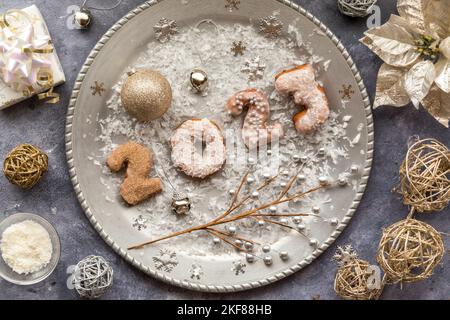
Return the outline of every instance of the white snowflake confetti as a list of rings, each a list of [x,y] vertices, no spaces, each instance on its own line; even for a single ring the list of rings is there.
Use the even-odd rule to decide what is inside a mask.
[[[167,19],[168,18],[161,18],[157,25],[154,26],[154,30],[158,41],[162,43],[166,42],[170,40],[171,36],[177,33],[178,29],[176,21]]]
[[[233,261],[233,266],[231,270],[235,273],[236,277],[237,276],[240,274],[244,274],[245,272],[246,264],[244,262],[240,261],[235,261],[234,263]]]
[[[134,219],[134,222],[132,226],[140,231],[147,228],[148,219],[143,217],[144,216],[140,215],[138,217]]]
[[[234,41],[231,50],[232,53],[233,51],[234,56],[243,55],[246,49],[246,47],[243,43],[242,41]]]
[[[158,270],[162,270],[166,272],[170,272],[178,265],[178,261],[176,255],[176,253],[166,249],[161,249],[159,255],[152,258],[156,269]]]
[[[283,27],[283,23],[273,16],[267,16],[269,17],[261,18],[259,21],[259,28],[260,32],[264,34],[265,37],[272,39],[274,39],[280,36],[282,32]]]
[[[266,66],[265,64],[261,62],[260,58],[259,56],[255,58],[247,61],[246,61],[245,65],[242,67],[241,72],[246,73],[248,73],[248,76],[249,80],[254,81],[258,79],[262,79],[264,75],[264,73]]]
[[[195,279],[200,280],[204,274],[203,269],[200,265],[194,264],[193,264],[190,269],[191,279]]]
[[[339,246],[336,252],[333,257],[333,260],[337,261],[339,265],[344,265],[348,263],[350,261],[357,258],[357,254],[354,250],[351,245],[347,245],[343,247]]]

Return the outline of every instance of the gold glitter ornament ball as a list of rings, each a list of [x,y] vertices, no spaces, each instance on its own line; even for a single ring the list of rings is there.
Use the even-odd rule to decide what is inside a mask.
[[[135,118],[139,121],[144,122],[154,120],[161,117],[170,107],[172,100],[172,90],[169,82],[164,76],[155,70],[147,69],[140,69],[130,74],[130,75],[124,82],[121,92],[121,98],[122,104],[128,114]]]

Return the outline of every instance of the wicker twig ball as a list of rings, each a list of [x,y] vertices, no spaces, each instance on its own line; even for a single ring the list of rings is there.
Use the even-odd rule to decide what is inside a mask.
[[[112,286],[113,278],[113,269],[103,257],[91,255],[78,262],[74,273],[73,282],[75,289],[82,298],[95,299],[100,297]]]
[[[380,242],[377,255],[377,261],[386,274],[389,282],[413,282],[426,279],[431,276],[435,267],[440,263],[445,251],[442,236],[431,226],[423,222],[410,218],[398,222],[384,230]]]
[[[29,144],[21,144],[8,153],[4,161],[3,167],[3,171],[7,179],[12,183],[22,188],[27,189],[31,188],[40,181],[43,175],[48,169],[48,156],[38,148]]]
[[[376,4],[377,0],[338,0],[338,7],[341,13],[342,13],[348,16],[355,17],[363,17],[367,16],[370,12],[370,9]]]
[[[443,210],[450,203],[450,151],[446,146],[434,139],[426,139],[415,142],[409,149],[405,159],[400,168],[400,184],[399,191],[402,195],[404,204],[409,205],[419,212],[434,212]]]
[[[359,259],[356,253],[350,245],[338,248],[333,258],[339,264],[339,268],[336,273],[334,284],[334,289],[337,295],[348,300],[373,300],[378,299],[382,292],[384,283],[380,282],[380,288],[376,288],[374,289],[369,286],[369,279],[372,274],[369,269],[370,265],[367,261]]]
[[[353,259],[344,265],[340,266],[336,274],[334,284],[334,289],[337,295],[348,300],[377,300],[383,291],[383,285],[378,289],[370,289],[368,285],[368,279],[371,275],[371,273],[367,272],[370,265],[367,261],[359,259]]]

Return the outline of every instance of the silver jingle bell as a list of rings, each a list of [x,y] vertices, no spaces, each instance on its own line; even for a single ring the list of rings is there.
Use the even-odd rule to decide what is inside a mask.
[[[194,69],[190,74],[190,82],[192,87],[199,93],[203,92],[207,89],[208,85],[208,75],[203,70],[199,69]]]
[[[188,214],[191,208],[191,204],[189,198],[186,196],[178,194],[174,194],[172,203],[171,207],[173,212],[178,215],[184,215]]]
[[[90,24],[92,20],[92,16],[90,11],[89,10],[85,8],[81,8],[80,11],[75,12],[74,17],[74,21],[77,26],[81,29],[86,29]]]

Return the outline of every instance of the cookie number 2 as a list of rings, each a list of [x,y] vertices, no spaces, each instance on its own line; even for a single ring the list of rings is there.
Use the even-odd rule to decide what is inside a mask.
[[[125,164],[127,167],[125,178],[120,188],[120,193],[124,201],[130,205],[135,205],[147,199],[156,193],[162,191],[162,186],[160,178],[149,178],[148,176],[153,166],[153,157],[151,151],[147,148],[135,142],[128,142],[115,149],[107,159],[107,164],[111,171],[116,172],[120,171]]]

